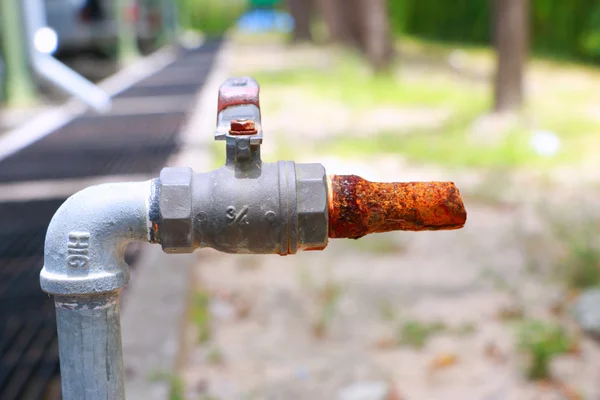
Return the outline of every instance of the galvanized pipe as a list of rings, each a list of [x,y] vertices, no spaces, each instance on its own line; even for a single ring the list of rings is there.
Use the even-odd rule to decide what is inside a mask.
[[[119,300],[119,290],[110,293],[90,296],[56,296],[55,300],[58,332],[60,363],[62,379],[62,394],[64,400],[95,399],[125,399],[124,387]]]
[[[58,210],[50,223],[46,237],[44,267],[40,275],[41,289],[55,296],[63,396],[67,400],[77,400],[124,399],[124,384],[119,313],[119,291],[129,280],[129,271],[124,259],[124,249],[129,242],[137,240],[149,240],[149,217],[153,199],[153,181],[137,183],[104,184],[87,188],[68,199]]]

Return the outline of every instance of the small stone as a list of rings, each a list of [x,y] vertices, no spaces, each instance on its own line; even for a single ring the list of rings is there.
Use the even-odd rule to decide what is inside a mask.
[[[386,400],[389,390],[388,383],[381,381],[363,381],[361,382],[356,382],[339,390],[338,395],[338,400]]]
[[[585,332],[593,336],[595,339],[600,340],[600,288],[594,288],[582,292],[575,304],[574,311],[576,320],[583,330]]]
[[[231,319],[236,315],[236,311],[234,307],[229,303],[220,299],[212,299],[210,303],[210,309],[209,307],[211,313],[215,318],[223,320],[227,320]]]

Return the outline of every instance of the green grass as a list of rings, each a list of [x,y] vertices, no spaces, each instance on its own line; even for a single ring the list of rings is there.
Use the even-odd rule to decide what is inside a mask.
[[[247,0],[178,0],[178,4],[180,13],[180,20],[184,29],[191,29],[200,31],[209,36],[220,36],[233,26],[239,17],[247,8]]]
[[[575,242],[570,244],[569,252],[567,258],[562,264],[562,268],[563,272],[566,276],[566,281],[571,288],[584,289],[594,287],[600,284],[600,251],[597,247],[588,245],[588,243]]]
[[[392,302],[388,299],[383,299],[379,305],[379,311],[381,316],[383,320],[391,322],[395,321],[397,317],[397,312],[396,308]]]
[[[164,382],[168,383],[170,388],[168,400],[185,400],[184,391],[184,383],[182,379],[178,376],[167,372],[161,371],[157,371],[152,373],[151,373],[148,379],[151,382]]]
[[[355,108],[373,107],[382,105],[417,106],[450,106],[454,108],[469,110],[486,104],[487,92],[478,86],[465,87],[459,83],[449,79],[423,80],[417,82],[399,77],[393,74],[374,75],[369,70],[362,59],[351,53],[340,53],[341,57],[333,68],[303,68],[285,69],[254,74],[255,78],[264,86],[273,85],[299,86],[316,100],[321,99],[336,100]]]
[[[398,334],[398,344],[420,349],[423,348],[431,337],[446,330],[446,327],[443,323],[439,322],[428,323],[415,320],[411,320],[405,322],[400,328]]]
[[[191,311],[191,318],[198,330],[198,336],[197,338],[199,343],[205,343],[209,341],[211,337],[212,321],[212,315],[209,310],[210,300],[209,294],[204,291],[198,291],[194,296]]]
[[[444,165],[464,167],[511,167],[536,164],[541,165],[548,161],[528,149],[525,132],[512,132],[504,138],[499,145],[485,145],[469,142],[468,133],[464,126],[459,127],[450,127],[443,132],[424,132],[405,135],[394,133],[382,133],[365,139],[348,137],[331,139],[327,144],[322,147],[324,152],[337,154],[346,157],[355,157],[363,155],[392,154],[399,154],[412,161],[419,162],[424,161]]]
[[[223,364],[224,360],[224,357],[222,351],[217,347],[212,347],[208,352],[206,356],[206,360],[209,364],[214,365],[219,365]]]
[[[383,106],[431,108],[449,110],[451,117],[439,127],[401,132],[381,132],[367,137],[351,132],[314,143],[306,143],[307,151],[350,158],[369,157],[381,154],[396,154],[412,161],[462,167],[528,167],[545,170],[556,165],[575,164],[593,158],[593,148],[600,148],[600,118],[593,118],[586,111],[589,106],[600,102],[598,95],[594,89],[575,90],[564,82],[554,85],[554,70],[547,67],[552,64],[544,60],[539,68],[547,82],[534,96],[530,96],[520,121],[503,134],[486,143],[473,137],[473,125],[477,118],[491,111],[492,86],[461,77],[449,71],[443,72],[446,56],[452,47],[445,45],[422,45],[413,40],[411,54],[424,52],[442,67],[441,72],[430,73],[419,67],[405,67],[422,72],[418,75],[404,74],[401,58],[396,74],[373,75],[364,62],[356,54],[340,52],[340,57],[329,67],[318,68],[302,66],[254,74],[267,93],[269,87],[293,87],[303,92],[308,102],[323,100],[336,102],[356,110],[374,109]],[[530,146],[531,135],[536,130],[555,132],[562,142],[557,154],[549,158],[538,154]],[[466,55],[475,62],[490,67],[491,51],[481,48],[465,48]],[[567,72],[579,76],[588,75],[591,83],[596,75],[584,69],[565,67]],[[281,146],[282,156],[295,151]],[[436,54],[440,61],[435,61]]]
[[[418,349],[422,349],[433,336],[440,334],[453,335],[457,337],[461,337],[474,334],[477,330],[476,326],[472,323],[466,322],[457,326],[450,327],[439,321],[433,322],[424,322],[416,320],[407,320],[399,328],[397,336],[399,345],[412,347]],[[395,319],[395,313],[391,316]],[[387,317],[384,313],[384,318]]]
[[[328,281],[318,288],[317,292],[318,314],[312,325],[313,335],[317,338],[322,338],[326,336],[336,314],[339,301],[340,298],[343,293],[343,289],[341,285],[332,281]]]
[[[575,343],[574,340],[563,327],[555,323],[536,320],[526,320],[521,323],[518,328],[518,349],[527,356],[526,374],[529,379],[536,380],[545,380],[551,378],[550,369],[551,363],[554,358],[569,351]]]
[[[256,32],[250,33],[236,29],[232,29],[228,34],[228,37],[237,44],[252,45],[263,45],[267,46],[272,45],[276,45],[289,42],[291,39],[291,34],[276,31]]]
[[[556,245],[561,251],[561,255],[557,259],[554,267],[557,279],[571,289],[582,290],[600,285],[600,245],[598,241],[598,226],[600,226],[600,217],[594,205],[583,201],[575,204],[572,210],[559,210],[542,209],[542,216],[548,223]]]
[[[405,134],[394,132],[385,132],[371,136],[367,139],[349,135],[331,138],[316,149],[325,154],[335,154],[349,158],[387,154],[398,154],[411,161],[432,163],[456,167],[477,167],[496,168],[529,167],[544,169],[557,165],[574,164],[591,151],[595,139],[570,141],[563,137],[563,147],[554,157],[546,157],[535,152],[529,145],[531,133],[523,129],[510,131],[495,144],[478,143],[470,138],[470,123],[456,122],[435,131],[424,131]]]
[[[363,253],[382,255],[398,255],[406,252],[408,246],[397,235],[391,234],[378,234],[363,237],[358,240],[353,240],[344,242],[344,245],[348,247]]]

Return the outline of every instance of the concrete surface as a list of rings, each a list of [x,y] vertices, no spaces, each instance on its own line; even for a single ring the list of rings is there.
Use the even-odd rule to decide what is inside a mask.
[[[179,362],[187,347],[184,340],[187,321],[187,309],[192,280],[191,275],[192,267],[197,261],[196,255],[166,255],[159,246],[146,245],[127,290],[126,303],[123,308],[122,321],[124,361],[126,373],[126,390],[128,400],[167,400],[170,387],[178,373]],[[212,164],[211,149],[216,118],[218,88],[227,75],[222,62],[225,44],[207,80],[197,98],[196,104],[180,137],[182,144],[182,151],[171,158],[167,164],[171,166],[190,166],[196,171],[207,171]]]

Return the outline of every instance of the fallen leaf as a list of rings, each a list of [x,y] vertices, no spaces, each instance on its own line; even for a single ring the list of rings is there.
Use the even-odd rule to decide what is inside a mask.
[[[522,306],[513,304],[514,305],[508,305],[500,309],[497,315],[500,320],[505,321],[510,321],[520,319],[524,317],[524,311]]]
[[[446,368],[455,365],[458,361],[458,356],[454,354],[450,353],[442,353],[442,354],[435,356],[429,364],[430,370],[434,371]]]
[[[484,350],[484,355],[492,360],[496,362],[504,362],[506,358],[505,355],[494,342],[490,342],[485,345]]]
[[[583,400],[583,396],[574,388],[571,386],[565,384],[559,383],[556,385],[558,386],[558,390],[565,400]]]
[[[397,346],[397,341],[392,337],[388,336],[384,336],[376,340],[376,341],[373,345],[374,348],[378,350],[388,350],[393,348]]]
[[[385,400],[404,400],[405,398],[401,395],[399,391],[395,386],[391,385]]]
[[[583,396],[573,387],[564,383],[555,380],[549,379],[548,380],[540,381],[537,385],[543,390],[553,392],[558,394],[562,399],[567,400],[583,400]]]

